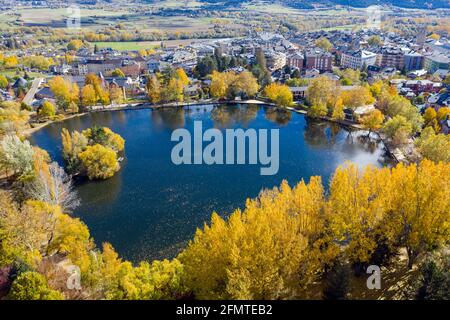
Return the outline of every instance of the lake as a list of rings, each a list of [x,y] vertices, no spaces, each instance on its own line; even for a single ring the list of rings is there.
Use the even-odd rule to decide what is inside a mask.
[[[96,243],[110,242],[122,257],[135,262],[146,259],[173,258],[193,236],[197,228],[208,222],[213,210],[226,217],[235,208],[244,206],[246,198],[255,198],[262,189],[277,186],[286,178],[292,186],[303,178],[308,181],[310,176],[321,175],[326,186],[333,171],[348,160],[362,166],[371,164],[379,167],[388,163],[383,144],[367,138],[366,132],[356,131],[351,132],[335,124],[312,120],[300,114],[276,110],[271,107],[251,105],[227,105],[183,108],[130,110],[92,113],[50,125],[34,133],[31,139],[32,143],[46,149],[54,160],[63,165],[60,129],[82,130],[94,125],[107,126],[126,140],[124,160],[121,164],[122,168],[113,178],[105,181],[77,181],[77,190],[81,199],[81,205],[72,213],[87,224]],[[174,165],[171,160],[171,150],[177,143],[170,140],[174,129],[185,128],[192,132],[194,120],[202,120],[203,129],[216,128],[222,130],[229,128],[279,128],[280,163],[278,174],[271,176],[260,176],[260,165]]]

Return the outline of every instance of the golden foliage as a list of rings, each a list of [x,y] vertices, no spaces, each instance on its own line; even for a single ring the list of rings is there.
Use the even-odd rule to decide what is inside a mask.
[[[111,177],[121,168],[117,160],[117,156],[115,152],[111,149],[103,146],[99,144],[93,146],[89,146],[82,152],[78,156],[87,172],[87,176],[91,179],[106,179]]]
[[[286,85],[276,83],[272,83],[265,87],[264,92],[267,98],[273,102],[278,106],[284,107],[288,107],[292,105],[293,103],[293,95],[289,87]]]

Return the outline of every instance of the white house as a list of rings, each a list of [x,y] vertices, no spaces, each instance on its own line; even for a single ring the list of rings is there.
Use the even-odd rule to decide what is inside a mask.
[[[346,68],[357,69],[361,69],[365,66],[368,67],[376,64],[377,54],[364,50],[356,50],[358,51],[353,51],[345,53],[342,53],[341,62],[341,67]]]

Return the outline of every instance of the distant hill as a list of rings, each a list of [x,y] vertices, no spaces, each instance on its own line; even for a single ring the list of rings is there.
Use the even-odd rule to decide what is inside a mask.
[[[316,4],[325,5],[343,5],[353,7],[367,7],[373,5],[389,5],[406,8],[418,8],[422,9],[445,8],[450,8],[450,0],[267,0],[268,3],[282,3],[287,6],[294,7],[292,8],[309,9],[314,8]],[[198,0],[201,2],[216,4],[223,4],[226,6],[237,6],[244,2],[251,2],[251,0]]]

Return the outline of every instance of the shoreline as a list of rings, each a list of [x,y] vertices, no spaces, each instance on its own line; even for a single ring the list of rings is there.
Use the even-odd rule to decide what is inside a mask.
[[[47,126],[53,123],[61,122],[67,120],[74,118],[83,116],[89,113],[90,112],[83,112],[81,113],[73,114],[63,118],[64,119],[53,120],[47,121],[38,125],[34,127],[29,128],[23,131],[22,133],[25,137],[29,137],[30,136],[34,133]]]

